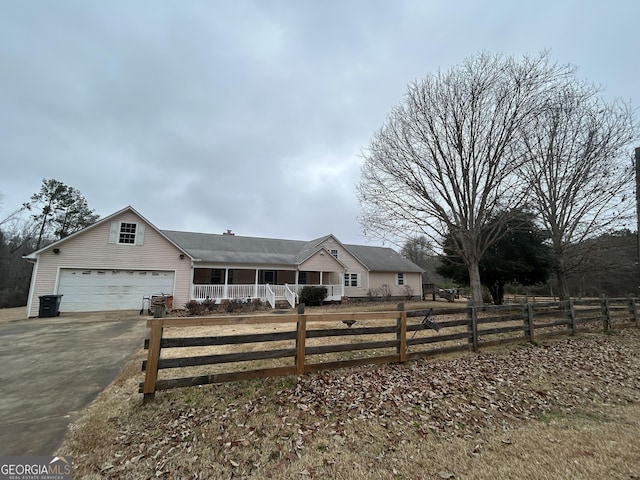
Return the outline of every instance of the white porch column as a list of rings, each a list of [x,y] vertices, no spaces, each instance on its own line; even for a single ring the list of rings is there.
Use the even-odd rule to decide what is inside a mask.
[[[320,273],[320,279],[319,284],[322,285],[323,285],[323,273],[322,271],[318,272]]]
[[[340,275],[341,294],[341,298],[345,296],[345,272],[341,272]]]
[[[257,298],[258,298],[258,289],[259,275],[259,271],[260,270],[256,269],[255,276],[254,293],[254,297]]]
[[[294,292],[296,293],[296,296],[298,292],[299,276],[299,270],[296,270],[295,275],[295,288]]]
[[[225,268],[225,275],[224,294],[224,298],[227,299],[228,297],[228,268]]]

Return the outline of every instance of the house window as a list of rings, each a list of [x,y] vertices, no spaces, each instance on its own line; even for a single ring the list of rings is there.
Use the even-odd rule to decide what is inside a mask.
[[[347,287],[351,286],[352,287],[359,287],[360,285],[360,275],[356,273],[346,273],[344,279],[344,286]]]
[[[307,272],[302,272],[301,270],[298,275],[298,284],[305,285],[307,284]]]
[[[330,252],[331,255],[337,259],[338,257],[338,250],[336,249],[331,249]]]
[[[396,285],[400,285],[400,286],[404,285],[404,273],[397,273],[396,276]]]
[[[136,223],[130,223],[122,222],[120,225],[120,229],[118,243],[121,244],[135,244],[136,232]]]
[[[221,269],[212,269],[211,274],[211,284],[216,285],[224,284],[224,271]]]
[[[109,238],[108,242],[112,244],[129,245],[144,245],[145,224],[141,223],[112,221],[109,232]]]

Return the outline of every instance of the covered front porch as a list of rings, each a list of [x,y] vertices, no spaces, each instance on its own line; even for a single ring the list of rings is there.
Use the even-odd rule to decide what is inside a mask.
[[[344,295],[344,271],[308,271],[277,269],[217,268],[211,268],[194,268],[191,292],[191,299],[198,301],[210,300],[220,304],[223,300],[231,300],[250,301],[254,299],[260,299],[275,307],[278,301],[286,301],[292,308],[297,305],[299,291],[306,286],[322,286],[327,288],[327,301],[340,301]]]

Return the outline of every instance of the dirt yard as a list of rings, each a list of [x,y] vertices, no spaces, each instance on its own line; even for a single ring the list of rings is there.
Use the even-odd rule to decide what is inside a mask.
[[[0,309],[0,323],[22,320],[26,320],[26,307],[17,307],[15,308],[4,308]]]

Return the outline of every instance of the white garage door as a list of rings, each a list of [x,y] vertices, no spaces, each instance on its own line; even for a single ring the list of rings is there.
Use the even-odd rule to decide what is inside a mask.
[[[172,295],[174,286],[174,271],[128,270],[63,269],[61,269],[58,293],[63,295],[60,306],[60,311],[93,311],[141,309],[143,297],[162,293],[166,295]]]

